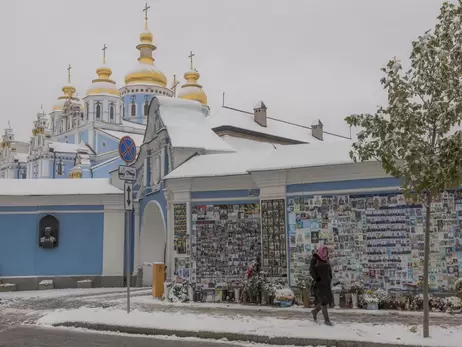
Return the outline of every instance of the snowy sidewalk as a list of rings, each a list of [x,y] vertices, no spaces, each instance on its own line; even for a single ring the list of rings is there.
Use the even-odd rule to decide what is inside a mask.
[[[288,308],[279,308],[266,306],[246,305],[218,303],[171,303],[154,299],[149,296],[140,296],[133,298],[132,303],[135,308],[141,311],[148,312],[181,312],[195,314],[213,314],[227,317],[240,316],[249,316],[254,318],[274,317],[282,319],[303,320],[312,320],[310,309],[299,306],[295,306]],[[381,324],[385,323],[398,324],[411,324],[420,325],[423,318],[423,312],[387,310],[370,311],[361,309],[330,309],[329,313],[333,321],[340,323],[374,323]],[[462,315],[452,315],[445,313],[441,313],[431,312],[430,317],[431,325],[452,326],[462,326]],[[122,307],[124,300],[118,299],[107,302]]]
[[[250,341],[260,343],[283,345],[317,345],[336,346],[345,345],[347,341],[356,343],[349,346],[421,346],[460,347],[462,339],[462,329],[454,327],[431,327],[431,339],[423,339],[420,326],[411,326],[400,324],[380,324],[357,323],[349,324],[337,323],[333,328],[307,320],[284,319],[271,317],[255,317],[237,315],[233,317],[219,316],[211,314],[194,314],[178,312],[143,312],[135,310],[128,314],[120,309],[80,308],[73,310],[58,310],[46,314],[38,321],[38,325],[59,326],[69,326],[99,330],[152,335],[174,335],[183,337],[220,338],[237,341]]]

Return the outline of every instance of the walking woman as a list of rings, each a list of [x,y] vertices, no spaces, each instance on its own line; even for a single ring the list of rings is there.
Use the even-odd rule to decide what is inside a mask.
[[[316,307],[311,311],[314,321],[317,321],[317,315],[321,310],[323,315],[325,324],[331,326],[332,326],[328,314],[328,306],[333,300],[333,296],[331,288],[332,272],[329,260],[328,248],[322,244],[313,256],[315,258],[310,264],[310,273],[315,282],[315,286],[314,288],[316,300]]]

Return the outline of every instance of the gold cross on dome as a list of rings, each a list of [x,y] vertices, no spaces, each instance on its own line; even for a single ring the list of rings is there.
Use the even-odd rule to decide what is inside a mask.
[[[146,1],[145,8],[144,7],[143,12],[145,12],[145,29],[148,29],[148,11],[150,8],[150,7]]]
[[[176,78],[176,74],[174,74],[173,77],[173,82],[171,90],[174,92],[174,96],[176,96],[176,94],[177,86],[179,85],[179,81]]]
[[[188,56],[190,60],[190,69],[191,71],[195,70],[193,68],[193,57],[196,55],[191,51],[190,50],[190,55]]]
[[[106,53],[107,47],[104,43],[103,49],[102,47],[103,55],[103,63],[105,66],[106,62]]]
[[[71,72],[72,68],[70,64],[69,65],[67,69],[68,73],[68,83],[71,83]]]

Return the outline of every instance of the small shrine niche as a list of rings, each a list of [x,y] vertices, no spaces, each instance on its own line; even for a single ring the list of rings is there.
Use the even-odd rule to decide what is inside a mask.
[[[59,235],[59,222],[57,218],[51,215],[46,215],[40,219],[39,226],[39,237],[38,241],[39,243],[39,247],[46,249],[52,249],[58,247]]]

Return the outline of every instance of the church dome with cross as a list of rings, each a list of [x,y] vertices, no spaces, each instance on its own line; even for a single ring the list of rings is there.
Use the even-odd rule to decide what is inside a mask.
[[[92,83],[87,91],[87,95],[107,95],[120,96],[120,93],[116,85],[116,82],[111,79],[112,71],[110,67],[106,65],[106,53],[107,47],[105,44],[102,50],[103,50],[103,65],[99,67],[96,71],[98,77],[92,81]]]
[[[190,60],[190,70],[185,73],[184,76],[186,83],[182,85],[179,91],[177,96],[180,98],[190,100],[197,101],[204,105],[207,105],[207,96],[202,87],[198,82],[200,75],[198,71],[194,68],[193,64],[193,60],[194,54],[191,52],[189,56]]]
[[[148,21],[147,12],[150,7],[146,5],[144,10],[145,14],[145,29],[140,35],[140,42],[136,47],[140,52],[140,57],[138,58],[138,62],[135,66],[125,77],[125,81],[126,85],[141,84],[151,84],[163,87],[167,87],[167,77],[155,66],[153,54],[157,47],[153,43],[153,36],[148,27]]]
[[[75,96],[76,90],[76,88],[72,85],[71,80],[71,70],[72,68],[69,64],[68,71],[68,79],[67,83],[62,87],[63,96],[58,97],[58,101],[52,106],[52,112],[57,111],[62,111],[66,102],[70,100],[74,102],[80,100]]]
[[[173,97],[174,93],[167,85],[167,78],[155,65],[155,60],[153,56],[156,47],[153,43],[153,35],[148,28],[148,11],[150,7],[146,4],[144,11],[145,26],[140,35],[140,42],[136,47],[141,53],[135,66],[125,77],[125,84],[120,88],[120,92],[123,102],[123,119],[133,122],[146,124],[149,107],[150,102],[153,96],[158,95]]]

